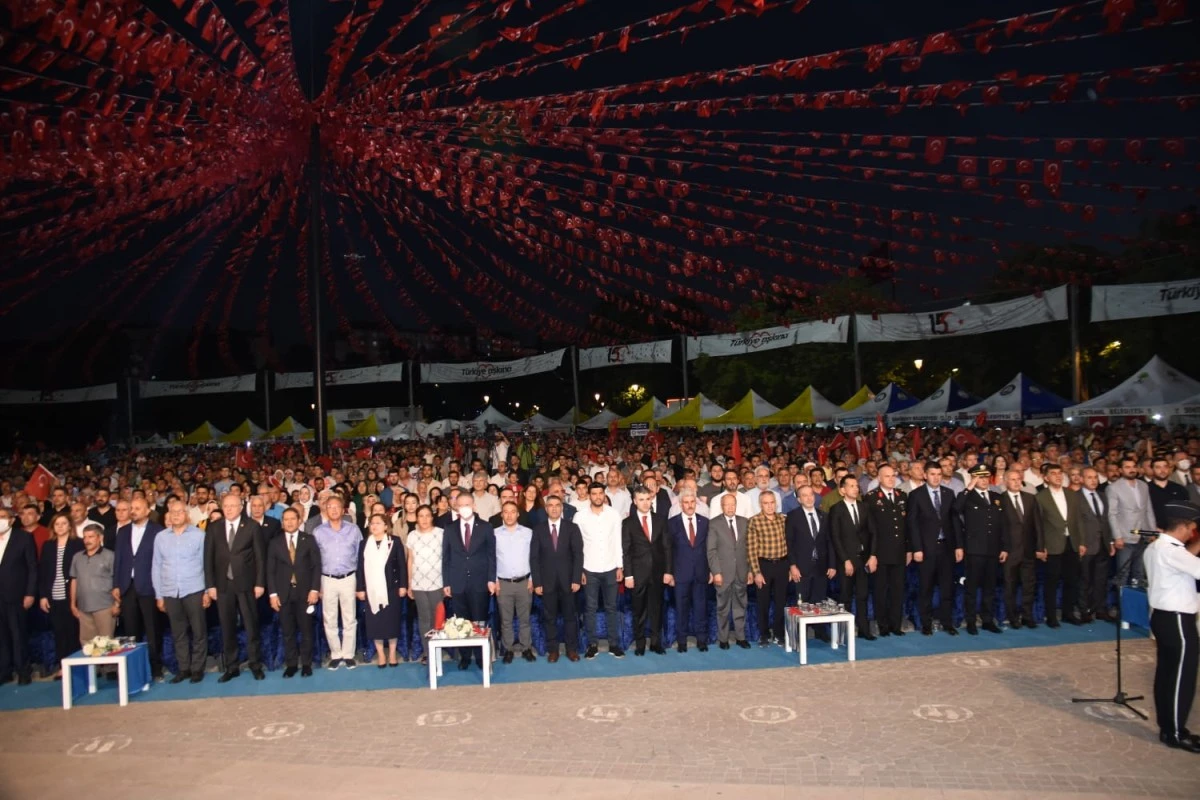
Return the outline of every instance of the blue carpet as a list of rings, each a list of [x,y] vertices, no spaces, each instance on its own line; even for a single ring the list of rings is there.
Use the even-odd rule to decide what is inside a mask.
[[[798,666],[798,653],[786,654],[781,647],[719,650],[714,642],[707,653],[700,653],[693,647],[684,655],[669,649],[666,655],[634,656],[631,649],[622,661],[603,652],[592,661],[569,662],[564,658],[552,666],[543,657],[531,664],[519,660],[510,665],[496,664],[492,680],[498,684],[720,670],[744,670]],[[217,674],[209,673],[201,685],[156,683],[146,692],[131,696],[130,705],[143,702],[385,689],[428,689],[428,669],[412,662],[383,670],[365,664],[352,671],[342,668],[333,672],[320,668],[309,678],[282,679],[281,671],[269,672],[265,681],[255,681],[247,671],[228,684],[217,685]],[[856,656],[861,660],[937,655],[1016,648],[1113,641],[1113,627],[1105,622],[1080,627],[1065,625],[1056,631],[1046,627],[968,636],[963,628],[956,638],[939,631],[929,638],[913,632],[903,637],[880,638],[873,642],[859,641]],[[0,711],[62,706],[60,682],[38,682],[23,687],[10,684],[0,688]],[[446,662],[439,687],[481,685],[481,671],[476,667],[460,672],[454,662]],[[834,650],[814,639],[809,646],[809,664],[819,664],[846,660],[845,649]],[[98,693],[78,699],[76,706],[115,703],[117,698],[116,682],[100,679]],[[1145,633],[1133,630],[1124,633],[1130,638],[1143,638]]]

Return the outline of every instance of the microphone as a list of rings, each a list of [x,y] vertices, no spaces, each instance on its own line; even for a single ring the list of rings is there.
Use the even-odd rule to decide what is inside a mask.
[[[1154,530],[1150,530],[1132,529],[1130,534],[1142,537],[1154,538],[1160,535],[1160,531]]]

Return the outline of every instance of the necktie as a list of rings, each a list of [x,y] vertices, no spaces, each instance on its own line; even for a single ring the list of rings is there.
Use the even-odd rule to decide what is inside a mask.
[[[695,543],[695,539],[694,520],[689,517],[688,524],[689,545],[693,547]]]
[[[290,561],[294,566],[296,547],[295,538],[296,534],[288,534],[288,548]],[[296,577],[294,571],[293,571],[290,577],[290,584],[295,587],[296,584]]]
[[[469,523],[464,523],[464,548],[469,551],[471,536],[471,527]]]
[[[858,524],[858,516],[856,510],[856,504],[850,504],[849,508],[852,521],[856,527]]]
[[[1103,516],[1101,511],[1099,503],[1097,494],[1094,492],[1090,493],[1093,507],[1098,518]]]
[[[552,546],[555,552],[557,551],[558,536],[557,531],[557,525],[552,523],[551,528]]]
[[[232,551],[232,543],[236,534],[236,524],[230,521],[228,528],[227,540],[230,551]],[[233,581],[232,561],[231,560],[227,568],[227,579]]]
[[[735,520],[732,518],[727,518],[727,522],[732,533],[734,540],[737,541],[737,530]]]
[[[648,517],[645,515],[641,515],[641,520],[642,528],[647,540],[651,540],[651,533],[650,528],[648,522]]]
[[[236,534],[236,526],[234,522],[229,522],[227,529],[227,544],[231,550],[232,547],[232,543]]]
[[[1019,518],[1023,519],[1023,507],[1020,498],[1019,493],[1012,493],[1011,498],[1018,512]]]
[[[932,494],[933,504],[936,512],[940,514],[941,504],[941,500],[940,489],[933,489]]]

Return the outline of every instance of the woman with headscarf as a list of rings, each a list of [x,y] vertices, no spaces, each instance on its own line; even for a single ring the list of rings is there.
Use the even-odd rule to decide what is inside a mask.
[[[299,504],[303,509],[302,520],[306,521],[320,514],[320,509],[313,499],[313,489],[307,485],[303,485],[299,491]]]

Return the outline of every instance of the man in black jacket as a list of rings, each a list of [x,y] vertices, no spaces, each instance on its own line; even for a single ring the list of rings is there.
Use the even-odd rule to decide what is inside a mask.
[[[242,498],[228,493],[222,500],[223,521],[211,523],[206,530],[205,555],[205,580],[209,597],[217,604],[219,621],[222,629],[225,672],[217,682],[227,682],[240,674],[238,654],[237,623],[239,609],[247,636],[248,666],[256,681],[264,679],[256,602],[265,592],[266,576],[263,538],[259,524],[243,514]]]
[[[320,550],[310,535],[302,531],[299,514],[294,508],[288,508],[283,512],[281,533],[270,540],[267,546],[267,584],[271,607],[279,616],[285,651],[284,679],[294,677],[299,666],[302,677],[312,676],[314,620],[307,610],[318,602],[321,579]],[[295,642],[299,633],[299,649]]]
[[[878,469],[879,487],[866,494],[863,501],[872,545],[872,554],[877,560],[874,593],[874,608],[880,636],[903,636],[902,626],[905,597],[905,573],[912,555],[906,531],[907,497],[896,486],[897,478],[894,468],[886,464]]]
[[[562,614],[567,658],[573,662],[578,661],[579,622],[575,602],[583,572],[583,547],[582,536],[578,526],[563,517],[563,502],[561,496],[549,495],[544,502],[548,519],[534,527],[530,550],[531,577],[536,595],[541,598],[548,663],[556,663],[559,658],[558,629],[558,615]]]
[[[0,685],[10,682],[15,669],[20,686],[31,683],[31,669],[28,642],[28,613],[34,602],[37,588],[37,558],[34,539],[27,531],[15,526],[11,509],[0,506]]]
[[[1007,552],[1002,550],[1004,526],[1004,511],[999,497],[988,489],[989,470],[981,465],[973,470],[963,492],[955,499],[954,508],[962,533],[966,567],[965,594],[965,616],[969,635],[977,635],[976,616],[978,610],[983,629],[993,633],[1002,633],[995,621],[996,576],[998,568],[1007,558]],[[982,603],[977,603],[977,594],[982,590]]]
[[[953,622],[953,591],[955,565],[963,559],[961,532],[953,512],[954,492],[941,484],[941,465],[931,460],[925,467],[925,485],[908,494],[908,532],[914,560],[919,565],[920,581],[919,614],[923,635],[932,635],[932,623],[935,612],[949,636],[958,634]],[[933,593],[935,586],[939,591],[939,601],[936,611],[933,605]]]
[[[646,648],[646,630],[648,625],[651,652],[666,654],[660,643],[663,626],[663,577],[667,573],[670,553],[666,530],[667,515],[655,513],[652,507],[657,493],[652,494],[649,487],[641,486],[633,491],[634,509],[622,523],[621,532],[625,589],[631,593],[635,655],[643,656]]]

